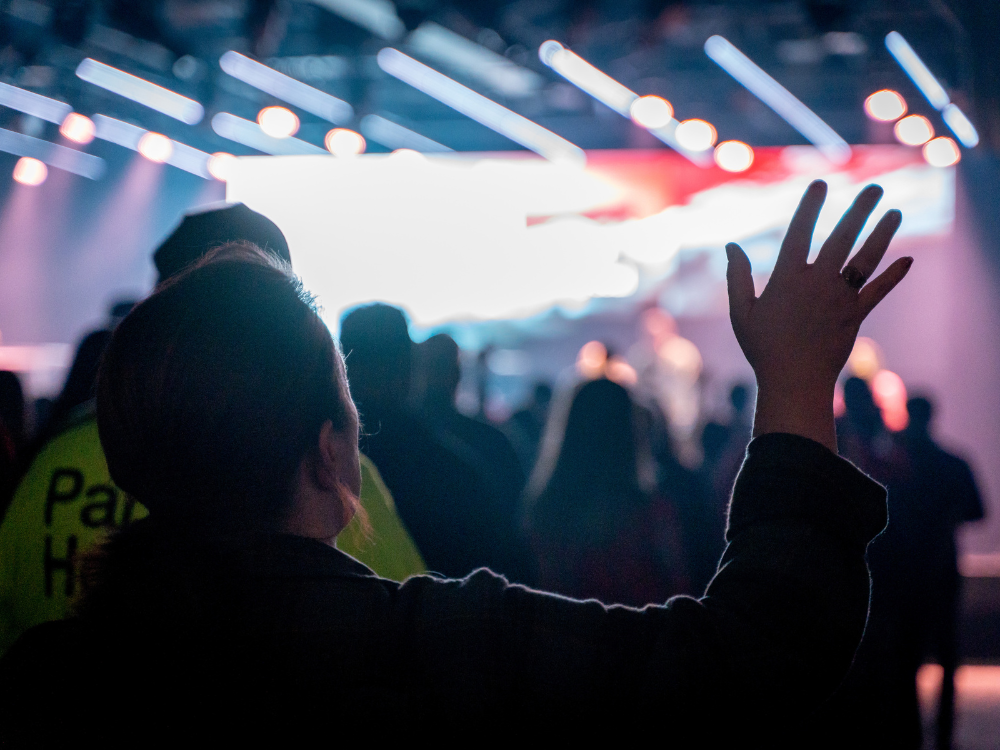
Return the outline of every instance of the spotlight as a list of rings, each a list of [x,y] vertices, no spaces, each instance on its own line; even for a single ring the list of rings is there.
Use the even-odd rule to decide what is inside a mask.
[[[683,147],[692,151],[705,151],[715,144],[717,134],[715,128],[708,122],[698,119],[690,119],[678,123],[676,130],[676,138]]]
[[[930,140],[922,147],[923,155],[926,161],[931,165],[937,167],[945,167],[954,165],[960,160],[961,154],[957,144],[950,137],[938,137]]]
[[[366,142],[362,135],[352,130],[343,128],[336,128],[328,131],[324,142],[327,149],[333,155],[341,157],[358,155],[365,152]]]
[[[83,145],[89,144],[95,138],[95,124],[90,118],[75,112],[71,112],[66,116],[61,125],[59,132],[67,139],[76,143]]]
[[[896,137],[901,143],[912,146],[920,146],[934,137],[934,128],[928,119],[920,115],[910,115],[899,120],[896,124],[894,130]]]
[[[151,161],[157,163],[164,163],[169,159],[173,152],[173,144],[170,139],[165,136],[158,133],[148,132],[139,139],[137,150],[142,156]]]
[[[637,124],[645,128],[658,128],[663,127],[669,123],[673,116],[673,109],[671,103],[659,96],[647,95],[634,100],[629,109],[630,118]]]
[[[200,103],[146,80],[137,77],[87,57],[77,66],[76,75],[83,80],[191,125],[195,125],[203,119],[204,109]]]
[[[231,154],[224,152],[218,152],[213,154],[208,160],[206,165],[209,173],[216,179],[223,182],[227,182],[231,175],[236,162],[236,157]]]
[[[713,35],[704,43],[704,50],[710,58],[811,142],[834,164],[844,164],[851,158],[850,146],[831,127],[727,40],[719,35]]]
[[[872,119],[886,122],[896,120],[904,115],[907,110],[906,102],[900,94],[892,90],[884,89],[867,96],[864,106],[866,114]]]
[[[18,183],[29,186],[38,186],[45,182],[48,171],[46,165],[40,160],[30,157],[21,157],[16,164],[13,173],[13,179]]]
[[[277,106],[263,108],[258,114],[257,121],[264,133],[275,138],[287,138],[295,135],[299,128],[299,118],[291,111],[286,108]]]
[[[749,168],[754,160],[754,152],[750,146],[740,141],[731,140],[720,143],[715,149],[714,156],[716,164],[722,169],[728,172],[742,172]]]

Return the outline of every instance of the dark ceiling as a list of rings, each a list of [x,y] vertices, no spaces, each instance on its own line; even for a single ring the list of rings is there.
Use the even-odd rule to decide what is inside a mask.
[[[894,28],[904,34],[979,128],[986,147],[1000,144],[997,47],[1000,7],[994,0],[946,3],[942,0],[801,0],[797,2],[666,2],[650,0],[522,0],[513,3],[484,0],[324,0],[6,0],[0,3],[0,80],[69,102],[79,113],[115,116],[211,152],[252,153],[212,132],[211,116],[223,110],[252,120],[261,107],[280,102],[224,74],[218,58],[229,49],[238,50],[353,104],[357,118],[378,113],[457,150],[502,150],[520,147],[380,71],[373,58],[381,48],[394,45],[587,149],[663,146],[649,135],[566,83],[540,63],[536,50],[546,39],[557,39],[640,94],[658,94],[672,101],[678,118],[700,117],[715,123],[722,139],[738,138],[756,146],[803,143],[794,130],[732,80],[706,56],[701,45],[714,33],[728,38],[815,111],[850,143],[881,142],[890,136],[867,121],[861,108],[866,95],[881,87],[901,90],[915,112],[932,111],[888,54],[882,40]],[[206,107],[206,118],[197,126],[188,126],[78,80],[73,73],[83,57],[93,57],[196,99]],[[432,24],[470,40],[528,71],[526,90],[502,93],[474,75],[459,62],[436,59],[419,37]],[[0,126],[52,140],[57,127],[0,107]],[[319,144],[330,125],[300,110],[302,139]],[[377,12],[397,25],[380,36],[369,22],[352,22],[346,16]]]

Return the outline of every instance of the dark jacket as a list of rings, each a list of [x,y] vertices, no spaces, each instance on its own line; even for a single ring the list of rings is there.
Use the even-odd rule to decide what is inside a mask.
[[[819,444],[790,435],[770,435],[754,440],[734,491],[724,557],[704,599],[680,597],[641,609],[572,600],[519,587],[484,569],[458,581],[417,576],[401,584],[378,578],[353,559],[318,542],[288,536],[272,537],[236,552],[179,550],[166,571],[155,559],[155,543],[143,549],[126,572],[77,619],[29,630],[0,662],[0,704],[7,715],[3,730],[11,744],[98,736],[113,742],[146,738],[189,737],[188,730],[249,737],[280,726],[292,732],[350,725],[372,738],[394,731],[449,732],[479,719],[481,732],[511,733],[534,717],[554,728],[651,727],[667,734],[706,729],[714,740],[758,735],[775,740],[829,695],[847,671],[865,623],[870,582],[864,560],[866,544],[885,524],[885,490]]]

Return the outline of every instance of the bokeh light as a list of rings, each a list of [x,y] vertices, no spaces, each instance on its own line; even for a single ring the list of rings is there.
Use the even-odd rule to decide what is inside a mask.
[[[82,145],[86,145],[93,141],[96,131],[94,122],[90,118],[75,112],[71,112],[64,119],[60,127],[59,131],[62,136],[71,141]]]
[[[18,183],[29,186],[38,186],[45,182],[48,173],[47,166],[39,160],[29,157],[22,157],[16,162],[13,174],[13,179]]]
[[[589,379],[593,379],[602,376],[608,357],[607,349],[600,341],[590,341],[582,346],[578,353],[577,360],[577,369],[580,375]]]
[[[237,160],[234,155],[224,152],[217,152],[210,156],[207,163],[207,168],[212,177],[220,181],[225,182],[230,178]]]
[[[669,123],[673,116],[673,108],[669,101],[654,95],[648,95],[637,98],[630,107],[630,116],[635,123],[646,128],[660,128]]]
[[[152,162],[162,163],[168,160],[173,152],[173,144],[171,140],[162,134],[151,132],[147,132],[140,140],[138,144],[138,150],[141,155]]]
[[[364,153],[366,146],[366,141],[362,135],[352,130],[343,128],[336,128],[329,131],[325,138],[325,146],[330,153],[339,157],[352,156]]]
[[[920,115],[910,115],[899,120],[894,127],[894,132],[897,140],[906,145],[916,146],[924,144],[934,136],[934,127],[927,118]]]
[[[878,372],[871,381],[872,395],[875,402],[881,411],[883,420],[887,428],[893,431],[900,431],[907,426],[909,419],[908,411],[906,406],[907,396],[906,388],[900,376],[889,370],[883,369]]]
[[[850,374],[870,382],[877,372],[882,369],[884,358],[880,346],[871,338],[859,336],[856,341],[848,360],[847,369]]]
[[[949,137],[938,137],[930,140],[922,147],[923,155],[928,164],[937,167],[945,167],[955,165],[961,158],[961,153],[955,141]]]
[[[679,123],[675,132],[675,136],[682,147],[691,151],[704,151],[710,148],[715,144],[717,136],[716,129],[709,123],[700,119],[690,119]]]
[[[722,169],[729,172],[743,172],[752,165],[754,158],[754,152],[750,146],[740,141],[731,140],[720,143],[715,149],[714,158],[717,165]]]
[[[883,89],[868,96],[864,104],[865,113],[872,119],[885,122],[893,121],[903,116],[907,110],[906,102],[900,94],[892,90]]]
[[[272,106],[262,109],[258,114],[257,121],[263,132],[268,135],[275,138],[285,138],[293,136],[298,131],[300,123],[297,115],[287,108],[278,106]]]

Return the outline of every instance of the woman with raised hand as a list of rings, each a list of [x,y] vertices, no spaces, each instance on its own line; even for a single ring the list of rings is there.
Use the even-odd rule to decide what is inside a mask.
[[[338,349],[294,277],[263,253],[241,246],[221,248],[138,305],[114,332],[97,387],[100,434],[114,481],[148,507],[150,516],[111,539],[89,570],[89,590],[76,619],[39,626],[25,634],[0,663],[1,738],[11,745],[100,738],[115,742],[150,736],[162,741],[199,736],[258,739],[266,729],[307,738],[352,726],[369,735],[427,727],[436,734],[473,720],[490,721],[477,729],[504,732],[530,718],[564,732],[647,726],[674,737],[697,733],[703,746],[762,736],[772,744],[831,693],[847,671],[866,621],[869,585],[864,548],[885,523],[885,490],[834,453],[833,386],[863,318],[905,274],[910,261],[898,261],[866,286],[901,218],[889,211],[852,261],[843,265],[881,190],[865,189],[810,266],[805,260],[826,187],[815,182],[799,205],[766,290],[756,298],[746,255],[731,245],[729,280],[733,326],[759,381],[756,435],[734,490],[724,557],[703,599],[679,597],[640,609],[563,598],[517,586],[484,569],[458,581],[417,575],[400,584],[382,579],[332,545],[358,505],[358,422]]]

